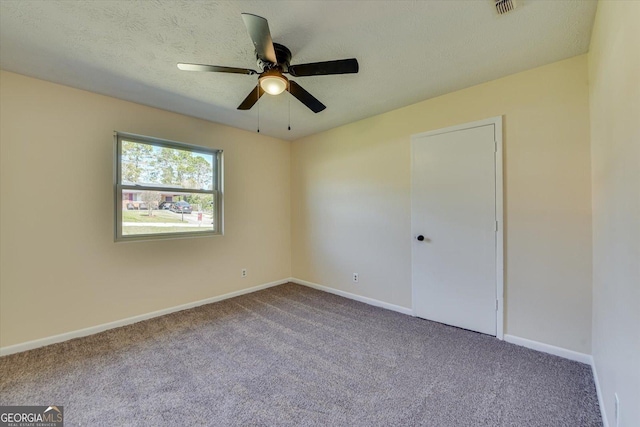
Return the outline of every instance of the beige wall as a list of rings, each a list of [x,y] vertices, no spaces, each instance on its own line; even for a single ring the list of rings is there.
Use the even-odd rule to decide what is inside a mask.
[[[620,426],[640,426],[640,9],[640,2],[601,1],[598,6],[589,55],[592,157],[593,217],[593,355],[609,424],[615,426],[614,393],[618,393],[620,404]]]
[[[410,135],[504,114],[505,243],[506,333],[584,353],[591,351],[591,208],[589,114],[586,54],[426,101],[295,141],[292,147],[292,260],[294,277],[405,307],[411,307],[410,160]],[[352,272],[360,273],[360,284],[351,283]]]
[[[291,143],[6,72],[1,73],[1,283],[1,346],[6,346],[129,317],[292,276],[404,307],[411,307],[410,222],[410,135],[417,133],[504,114],[505,195],[506,333],[586,353],[591,351],[591,201],[587,59],[584,55],[439,97]],[[116,244],[112,242],[112,130],[143,134],[225,149],[226,162],[226,235],[214,238]],[[360,272],[361,284],[351,284],[352,272]],[[248,279],[238,277],[242,266],[250,270]]]
[[[2,71],[0,75],[0,156],[1,160],[0,247],[0,345],[4,347],[154,311],[290,277],[290,143],[212,123]],[[141,134],[223,149],[225,154],[225,235],[207,238],[125,243],[113,243],[113,130]],[[239,270],[248,267],[249,277],[241,280]]]

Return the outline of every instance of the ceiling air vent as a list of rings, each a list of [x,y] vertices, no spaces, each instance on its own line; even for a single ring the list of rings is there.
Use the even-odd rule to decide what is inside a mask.
[[[505,14],[512,11],[516,8],[516,0],[495,0],[495,6],[497,11],[499,15]]]

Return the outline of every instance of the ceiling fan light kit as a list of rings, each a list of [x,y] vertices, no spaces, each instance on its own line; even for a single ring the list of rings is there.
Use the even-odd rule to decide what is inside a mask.
[[[287,91],[315,113],[322,111],[327,107],[295,82],[287,79],[283,74],[288,74],[294,77],[347,74],[357,73],[359,69],[358,61],[354,58],[295,65],[290,65],[291,53],[287,47],[272,41],[267,19],[253,14],[243,13],[242,18],[255,48],[257,64],[261,72],[250,69],[200,64],[178,63],[178,69],[187,71],[219,72],[250,75],[259,74],[257,90],[253,89],[238,107],[239,110],[250,110],[263,94],[278,95]]]
[[[279,71],[275,69],[266,71],[259,76],[259,83],[261,88],[267,93],[271,95],[278,95],[285,91],[288,87],[288,79]]]

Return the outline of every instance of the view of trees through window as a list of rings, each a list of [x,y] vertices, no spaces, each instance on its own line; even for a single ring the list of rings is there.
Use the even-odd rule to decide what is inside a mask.
[[[116,238],[150,235],[157,237],[163,234],[174,235],[178,233],[218,233],[218,194],[217,171],[218,159],[215,150],[199,151],[189,148],[181,149],[179,144],[168,146],[166,144],[132,140],[124,137],[118,137],[119,155],[117,167],[119,172],[118,197],[121,197],[122,205],[117,219],[120,225]]]
[[[214,179],[213,172],[213,155],[197,153],[166,147],[161,147],[123,140],[121,157],[122,169],[122,182],[137,183],[142,185],[149,184],[159,184],[192,189],[204,189],[209,190],[213,188]]]

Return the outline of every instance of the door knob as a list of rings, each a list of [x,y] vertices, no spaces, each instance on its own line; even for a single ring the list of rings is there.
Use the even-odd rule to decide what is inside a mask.
[[[425,240],[424,236],[422,235],[418,235],[417,238],[417,240],[421,242]]]

